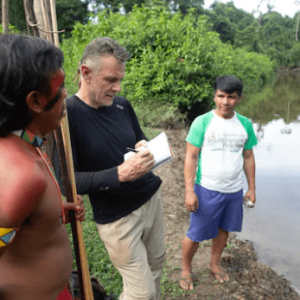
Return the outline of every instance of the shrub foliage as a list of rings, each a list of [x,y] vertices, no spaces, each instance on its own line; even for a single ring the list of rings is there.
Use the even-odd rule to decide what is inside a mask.
[[[242,49],[235,49],[230,45],[224,44],[220,41],[218,33],[210,31],[206,16],[197,17],[191,9],[185,17],[178,12],[173,14],[161,7],[150,8],[146,7],[135,7],[132,12],[126,15],[104,11],[99,14],[97,22],[90,22],[84,25],[78,23],[72,33],[72,38],[64,40],[62,47],[65,54],[65,67],[67,75],[67,86],[70,92],[75,92],[77,88],[73,81],[80,58],[86,45],[94,38],[108,36],[115,39],[129,51],[131,57],[126,66],[126,75],[122,84],[122,94],[134,104],[143,101],[155,101],[161,103],[170,103],[175,107],[190,107],[197,102],[206,102],[211,104],[213,91],[212,86],[214,79],[218,76],[229,74],[239,77],[245,83],[245,91],[261,88],[265,81],[272,77],[274,65],[266,55],[259,54]]]

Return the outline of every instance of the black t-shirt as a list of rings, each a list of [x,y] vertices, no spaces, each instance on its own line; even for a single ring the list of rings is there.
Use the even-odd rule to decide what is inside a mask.
[[[87,105],[76,96],[67,97],[67,107],[71,141],[72,145],[76,184],[78,194],[88,194],[93,208],[94,218],[97,223],[102,224],[109,223],[127,215],[147,202],[159,188],[161,180],[151,172],[148,173],[141,178],[132,182],[120,183],[118,179],[117,168],[124,160],[124,154],[127,152],[126,147],[134,147],[137,142],[146,138],[140,127],[135,113],[130,103],[123,97],[116,96],[111,106],[96,109]],[[54,157],[56,173],[60,172],[59,171],[57,155]]]

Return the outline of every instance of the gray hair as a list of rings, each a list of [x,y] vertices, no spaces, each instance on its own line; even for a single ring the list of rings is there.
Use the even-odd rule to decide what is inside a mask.
[[[96,71],[98,70],[101,64],[101,57],[108,56],[113,56],[118,59],[121,64],[125,64],[129,57],[129,54],[124,47],[120,46],[116,41],[108,37],[101,38],[97,38],[93,40],[87,45],[85,49],[81,60],[79,65],[85,64],[92,68]]]

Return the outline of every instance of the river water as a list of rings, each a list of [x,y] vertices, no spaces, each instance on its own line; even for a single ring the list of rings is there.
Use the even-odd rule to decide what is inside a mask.
[[[242,232],[238,234],[238,238],[250,240],[253,244],[257,254],[260,263],[268,265],[279,274],[291,281],[294,288],[300,295],[300,115],[297,120],[286,125],[283,119],[276,119],[264,125],[253,123],[254,130],[258,138],[258,145],[253,148],[256,164],[256,190],[257,202],[254,208],[245,208],[244,213],[244,220]],[[247,186],[246,179],[244,183],[245,189]]]

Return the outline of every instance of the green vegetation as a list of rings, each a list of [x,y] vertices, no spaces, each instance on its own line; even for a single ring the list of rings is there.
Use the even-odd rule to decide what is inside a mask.
[[[171,128],[182,127],[185,116],[178,111],[178,109],[167,103],[163,105],[156,101],[146,101],[140,102],[135,105],[135,111],[138,116],[140,123],[142,127],[155,128]]]
[[[98,14],[98,24],[89,23],[85,25],[77,23],[72,33],[72,38],[64,40],[62,47],[66,57],[64,66],[67,75],[66,84],[70,94],[76,91],[77,87],[73,80],[75,74],[85,46],[93,39],[102,36],[109,36],[117,40],[124,45],[131,55],[126,67],[126,75],[122,84],[122,94],[135,105],[144,102],[157,102],[161,105],[166,104],[170,107],[179,107],[189,108],[195,103],[203,102],[212,105],[212,85],[215,77],[227,74],[234,74],[244,82],[246,91],[261,88],[273,75],[274,65],[266,55],[249,52],[241,48],[235,49],[232,45],[223,44],[220,40],[217,33],[210,31],[207,18],[203,16],[198,18],[192,10],[185,17],[180,13],[172,13],[160,7],[149,8],[145,7],[140,8],[135,7],[131,13],[126,15],[112,13],[105,11]]]
[[[11,34],[18,34],[21,32],[13,25],[9,24],[9,30]],[[2,32],[2,26],[0,23],[0,32]]]
[[[203,13],[204,9],[203,8],[204,0],[150,0],[91,0],[85,0],[92,5],[92,11],[95,13],[99,12],[103,10],[108,10],[115,13],[123,11],[128,14],[132,11],[135,6],[140,7],[144,6],[149,7],[160,6],[173,12],[179,11],[184,14],[187,14],[188,9],[193,8],[197,11],[198,15],[199,14]]]
[[[223,43],[232,45],[235,48],[244,48],[248,51],[265,54],[274,62],[276,68],[285,67],[294,68],[300,66],[299,19],[299,10],[297,6],[299,1],[295,1],[295,13],[294,17],[284,16],[272,10],[272,6],[269,5],[269,12],[262,14],[257,10],[256,18],[253,13],[249,13],[235,7],[233,2],[221,3],[217,1],[212,4],[210,9],[203,9],[204,0],[156,0],[152,1],[146,0],[56,0],[56,7],[58,18],[58,26],[60,30],[65,29],[64,37],[70,37],[73,29],[76,23],[86,24],[88,19],[92,20],[96,23],[101,23],[108,17],[108,13],[116,15],[114,20],[119,19],[120,15],[129,19],[132,12],[144,7],[150,10],[155,9],[161,9],[168,13],[163,16],[168,18],[176,12],[180,12],[184,16],[189,15],[192,9],[194,13],[195,20],[201,19],[205,15],[207,18],[209,28],[214,32],[218,33],[220,39]],[[10,24],[14,25],[20,32],[26,32],[27,29],[22,1],[16,0],[10,0],[9,11]],[[127,37],[129,31],[135,26],[141,36],[141,41],[138,35],[134,36],[141,42],[148,42],[142,37],[151,35],[153,31],[151,29],[154,24],[150,20],[146,28],[142,25],[149,15],[147,12],[143,18],[132,18],[131,27],[125,27],[130,24],[125,20],[124,26],[121,30],[122,36]],[[185,36],[185,33],[181,31],[181,23],[180,21],[168,29],[175,35],[180,35]],[[159,46],[162,41],[169,42],[170,40],[168,36],[162,36],[158,41]],[[162,31],[165,23],[159,17],[156,27],[162,26]],[[92,15],[100,12],[101,16],[97,19]],[[143,20],[140,29],[138,23],[134,25],[133,23]],[[152,35],[153,40],[157,40],[155,35]],[[107,19],[106,26],[110,23]],[[142,9],[141,13],[146,13]],[[143,32],[144,28],[148,30]],[[197,38],[194,43],[197,44]]]
[[[299,53],[299,41],[297,38],[297,20],[298,14],[295,6],[295,15],[293,19],[273,11],[270,6],[268,12],[264,14],[260,14],[258,18],[255,18],[252,13],[247,13],[241,9],[237,9],[232,2],[224,3],[215,2],[212,6],[212,10],[207,10],[203,13],[208,16],[212,24],[211,28],[220,34],[220,38],[222,42],[231,44],[235,47],[248,49],[246,50],[266,54],[272,60],[274,60],[276,68],[285,67],[296,67],[300,66]]]
[[[227,74],[235,75],[244,82],[244,101],[259,101],[258,92],[265,96],[270,94],[276,74],[273,69],[296,68],[300,66],[300,43],[298,39],[298,22],[299,15],[295,6],[295,18],[283,16],[269,8],[268,12],[257,17],[234,6],[233,2],[223,3],[215,2],[210,9],[203,9],[203,0],[198,1],[178,0],[174,1],[122,0],[107,1],[103,0],[57,0],[58,27],[67,31],[61,36],[62,40],[61,46],[65,54],[66,85],[70,95],[77,91],[77,84],[73,81],[77,71],[77,67],[85,46],[96,37],[109,36],[117,40],[132,54],[126,68],[126,76],[122,85],[122,94],[129,99],[142,116],[143,126],[159,126],[170,121],[164,119],[154,124],[145,113],[144,107],[157,109],[159,105],[166,106],[163,116],[168,119],[178,108],[184,113],[190,110],[193,105],[200,106],[203,113],[212,107],[212,85],[215,77]],[[16,30],[26,32],[26,26],[22,2],[14,0],[10,2],[10,20]],[[93,12],[100,12],[94,17]]]
[[[56,9],[58,25],[58,29],[60,30],[64,29],[65,31],[64,36],[67,38],[71,36],[71,33],[74,27],[76,22],[78,22],[82,24],[86,24],[88,22],[89,16],[88,7],[88,3],[87,1],[75,0],[56,0]],[[59,16],[63,16],[64,17],[59,17]]]

